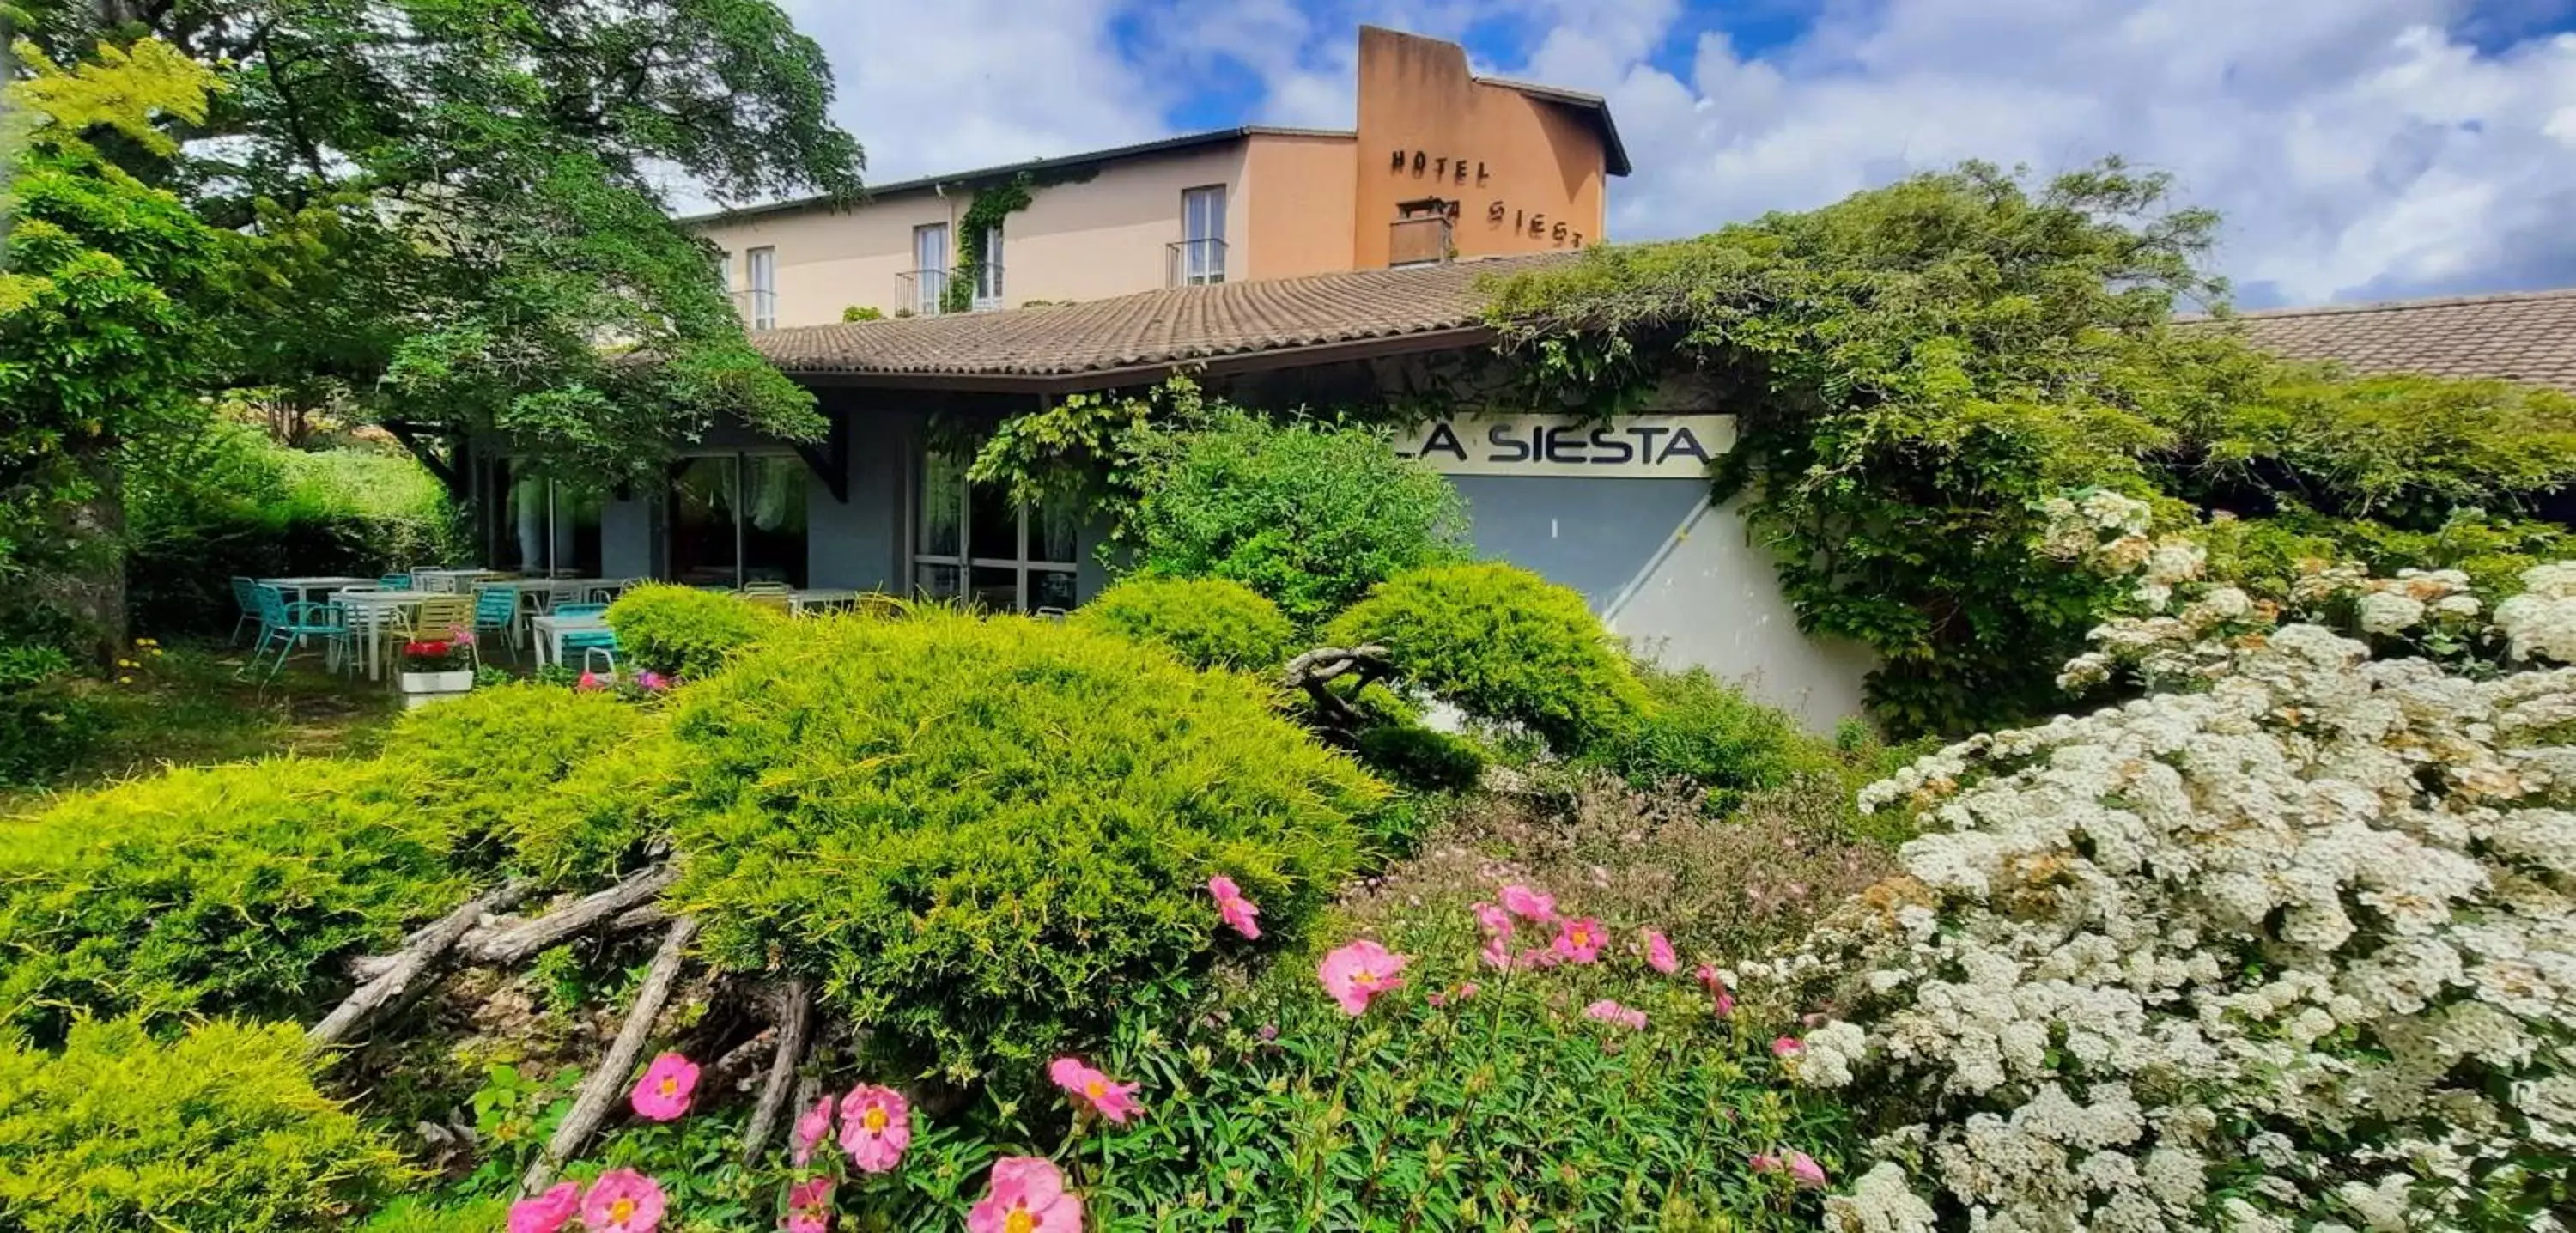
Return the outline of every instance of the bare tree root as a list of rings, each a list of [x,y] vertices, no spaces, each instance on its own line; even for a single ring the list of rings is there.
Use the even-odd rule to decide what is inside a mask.
[[[744,1135],[742,1154],[745,1165],[756,1165],[788,1104],[795,1087],[796,1074],[809,1045],[813,1020],[812,991],[807,981],[797,977],[779,990],[776,1049],[755,1109]]]
[[[496,922],[469,934],[458,943],[459,954],[468,962],[497,966],[515,964],[576,935],[601,921],[611,919],[647,903],[676,880],[677,870],[668,864],[643,871],[608,889],[584,897],[560,909],[528,920]]]
[[[532,1194],[544,1188],[563,1163],[577,1155],[607,1116],[649,1038],[655,1020],[676,984],[689,943],[698,929],[697,921],[681,916],[671,922],[617,1037],[587,1076],[573,1106],[521,1181],[521,1194]]]
[[[407,938],[402,950],[373,960],[362,984],[306,1033],[307,1048],[317,1049],[340,1043],[383,1015],[399,1010],[432,985],[446,965],[451,953],[490,914],[507,910],[533,891],[531,886],[514,880],[473,899]]]

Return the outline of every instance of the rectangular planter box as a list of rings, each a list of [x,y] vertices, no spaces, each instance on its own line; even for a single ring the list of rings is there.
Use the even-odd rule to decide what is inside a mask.
[[[399,682],[406,709],[416,708],[438,700],[462,696],[472,689],[475,674],[469,668],[436,672],[419,672],[405,671],[400,674]]]

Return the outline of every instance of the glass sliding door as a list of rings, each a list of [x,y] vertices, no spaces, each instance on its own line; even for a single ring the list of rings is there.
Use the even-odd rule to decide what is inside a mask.
[[[742,545],[742,582],[782,582],[799,589],[807,584],[807,466],[798,456],[744,455],[741,460],[743,480]]]
[[[966,478],[967,456],[929,449],[920,455],[913,564],[915,593],[928,600],[964,599],[980,609],[1007,612],[1071,609],[1075,602],[1078,567],[1077,520],[1069,511],[1016,505],[998,486],[970,484]]]
[[[740,545],[737,522],[741,507],[739,456],[724,455],[690,458],[680,463],[672,478],[668,506],[668,558],[670,579],[689,586],[739,586]]]

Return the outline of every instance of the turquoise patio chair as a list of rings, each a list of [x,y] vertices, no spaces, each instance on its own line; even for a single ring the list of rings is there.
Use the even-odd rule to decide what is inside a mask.
[[[230,580],[231,590],[239,611],[237,622],[227,645],[237,645],[244,627],[262,622],[256,580],[246,576],[232,576]]]
[[[409,573],[388,573],[380,576],[379,587],[384,590],[408,591],[414,589],[414,579]]]
[[[261,657],[273,650],[278,655],[261,684],[271,684],[295,649],[310,639],[320,639],[324,645],[327,667],[336,663],[349,635],[348,627],[334,619],[336,610],[331,605],[307,601],[288,603],[277,588],[258,585],[254,590],[262,624],[261,639],[248,663],[237,676],[256,672]]]
[[[613,630],[603,628],[568,631],[560,637],[562,654],[567,662],[576,654],[580,655],[584,670],[593,671],[594,656],[604,660],[606,671],[602,674],[613,681],[616,670],[616,655],[621,648]]]
[[[557,605],[552,615],[562,617],[602,616],[610,605],[603,603],[573,603]]]
[[[500,633],[506,638],[514,663],[519,658],[519,613],[520,591],[516,586],[504,584],[488,584],[476,589],[473,628],[479,642],[486,633]]]

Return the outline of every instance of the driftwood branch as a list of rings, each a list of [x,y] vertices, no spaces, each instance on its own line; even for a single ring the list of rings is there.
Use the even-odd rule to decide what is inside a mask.
[[[377,961],[373,970],[361,977],[363,983],[305,1034],[307,1047],[320,1048],[341,1042],[383,1014],[398,1010],[427,988],[445,966],[450,953],[488,914],[508,910],[533,890],[526,884],[513,881],[475,898],[408,937],[402,949]]]
[[[1352,648],[1319,647],[1296,656],[1284,669],[1283,680],[1288,687],[1304,690],[1314,701],[1320,715],[1333,725],[1346,730],[1357,727],[1364,719],[1345,697],[1330,688],[1331,682],[1349,674],[1357,676],[1351,694],[1394,672],[1383,645],[1370,644]]]
[[[744,1132],[743,1159],[746,1166],[756,1165],[786,1107],[795,1086],[796,1074],[807,1048],[813,1021],[812,990],[806,981],[798,977],[779,990],[776,1049],[752,1117]]]
[[[496,965],[514,964],[575,936],[595,924],[650,901],[677,878],[677,870],[667,864],[643,871],[610,888],[585,897],[555,911],[524,921],[498,922],[468,934],[458,945],[459,954],[468,962]]]
[[[551,1181],[556,1170],[579,1152],[607,1116],[650,1036],[654,1021],[676,985],[688,944],[697,930],[697,921],[683,916],[671,922],[617,1037],[585,1080],[574,1105],[522,1180],[521,1194],[534,1194]]]

